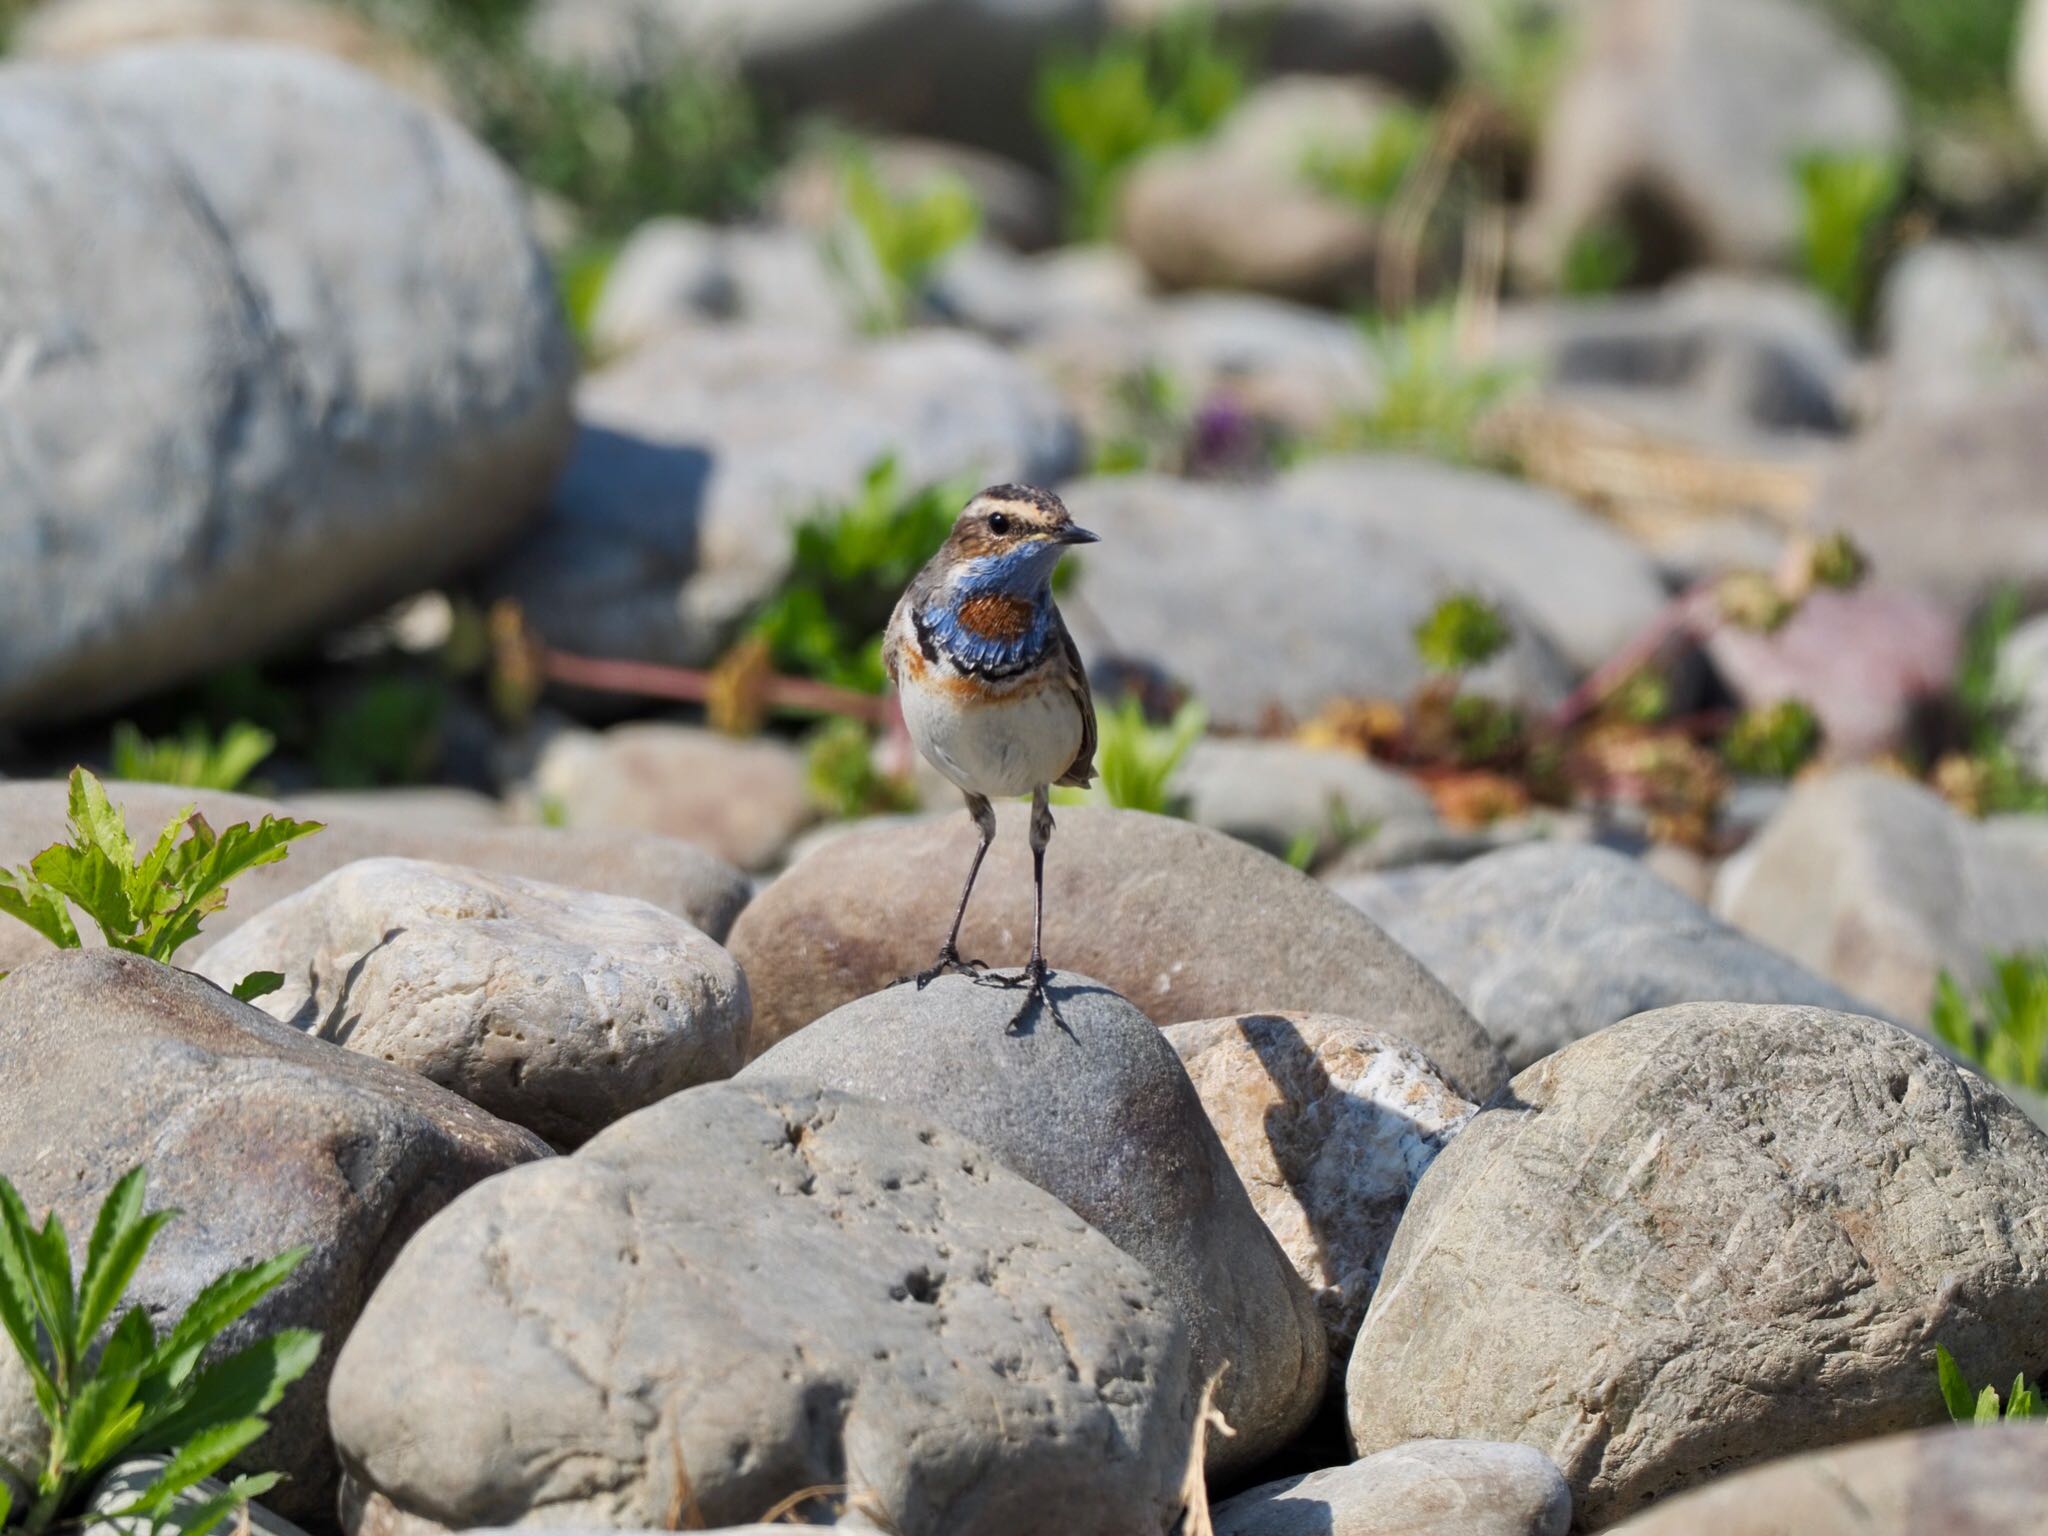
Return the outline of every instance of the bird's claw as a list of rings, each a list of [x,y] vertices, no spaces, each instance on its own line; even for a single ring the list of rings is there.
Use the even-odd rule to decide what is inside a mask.
[[[988,970],[986,962],[972,959],[963,960],[952,946],[947,946],[933,965],[915,974],[898,977],[897,985],[911,981],[920,992],[940,976],[951,973],[964,974],[977,981],[981,981]]]

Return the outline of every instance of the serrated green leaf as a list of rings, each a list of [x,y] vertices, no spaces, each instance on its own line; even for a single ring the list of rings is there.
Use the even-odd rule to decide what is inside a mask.
[[[181,1536],[206,1536],[236,1509],[267,1492],[282,1480],[278,1474],[268,1473],[238,1479],[220,1494],[178,1512],[177,1521]]]
[[[110,1513],[108,1518],[158,1517],[172,1500],[205,1478],[211,1477],[268,1431],[268,1424],[260,1418],[247,1417],[211,1425],[190,1437],[169,1460],[159,1475],[134,1501]]]
[[[71,774],[69,789],[69,817],[75,843],[79,848],[97,851],[105,860],[125,873],[135,863],[133,846],[122,814],[111,802],[98,778],[84,767],[76,767]]]
[[[166,897],[165,873],[173,857],[179,838],[196,808],[188,805],[163,828],[151,850],[131,873],[128,882],[130,905],[139,927],[145,927],[164,906]]]
[[[0,1330],[4,1330],[20,1362],[31,1377],[39,1403],[54,1402],[53,1386],[43,1362],[37,1334],[38,1308],[29,1276],[34,1262],[32,1252],[25,1247],[19,1234],[26,1221],[19,1197],[9,1182],[0,1177]]]
[[[176,1447],[208,1426],[227,1420],[262,1415],[274,1407],[288,1387],[309,1371],[320,1351],[320,1334],[309,1330],[285,1330],[257,1341],[194,1375],[188,1387],[146,1419],[137,1440],[138,1450]]]
[[[129,1436],[143,1416],[143,1405],[134,1401],[136,1382],[132,1373],[120,1376],[93,1376],[73,1391],[66,1406],[63,1434],[57,1447],[61,1465],[76,1470],[96,1468],[109,1452]]]
[[[166,1335],[152,1366],[165,1373],[173,1386],[182,1381],[209,1344],[285,1280],[312,1250],[303,1244],[262,1263],[228,1271],[205,1286]]]
[[[31,871],[0,870],[0,913],[19,920],[61,948],[78,948],[81,942],[63,895],[37,880]]]
[[[255,971],[245,976],[232,988],[232,995],[237,1001],[251,1002],[276,992],[284,986],[285,978],[281,973],[270,971]]]
[[[195,835],[179,846],[170,863],[169,876],[181,899],[145,936],[142,952],[161,961],[167,961],[199,931],[203,918],[226,903],[225,885],[247,871],[285,858],[289,843],[323,829],[323,824],[265,815],[257,824],[237,823],[214,838],[201,817],[190,818]],[[186,849],[198,849],[188,858]]]
[[[109,946],[125,948],[131,945],[137,924],[127,894],[128,868],[114,864],[99,849],[82,849],[60,844],[46,849],[35,857],[30,867],[35,877],[76,905],[99,927]]]
[[[1958,1423],[1967,1423],[1973,1420],[1976,1400],[1952,1355],[1943,1346],[1936,1344],[1935,1349],[1938,1379],[1944,1401],[1952,1420]]]
[[[70,1249],[65,1228],[55,1212],[51,1210],[38,1234],[40,1282],[52,1311],[45,1320],[64,1367],[60,1381],[74,1372],[88,1339],[82,1338],[76,1326],[76,1303]]]
[[[0,1250],[0,1257],[14,1262],[14,1276],[30,1304],[34,1317],[51,1335],[52,1346],[61,1350],[61,1341],[56,1336],[63,1314],[58,1311],[46,1267],[44,1246],[40,1235],[30,1222],[25,1205],[10,1182],[0,1178],[0,1224],[6,1228],[8,1242]],[[68,1289],[68,1272],[64,1278]]]
[[[154,1353],[156,1338],[145,1308],[136,1305],[126,1312],[112,1330],[95,1366],[96,1373],[108,1376],[139,1375]]]

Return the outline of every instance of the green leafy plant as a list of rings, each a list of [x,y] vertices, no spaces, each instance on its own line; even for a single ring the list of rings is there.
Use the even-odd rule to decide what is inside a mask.
[[[943,543],[972,488],[965,480],[905,490],[893,455],[883,457],[868,469],[859,495],[848,505],[819,513],[795,525],[790,577],[753,621],[752,633],[766,641],[777,669],[866,692],[881,693],[887,685],[880,653],[883,632],[903,587]]]
[[[586,360],[595,358],[598,350],[593,335],[594,320],[603,289],[615,262],[619,247],[616,241],[581,242],[555,258],[554,267],[558,295],[580,352]]]
[[[866,328],[877,333],[901,329],[916,312],[942,259],[975,235],[981,225],[981,209],[971,189],[956,176],[941,176],[906,194],[897,195],[884,186],[868,157],[852,151],[843,158],[841,190],[849,229],[826,249],[846,285],[867,299]],[[859,252],[848,249],[848,238],[859,240]],[[879,292],[870,294],[869,274],[879,285]]]
[[[1098,708],[1098,740],[1096,761],[1100,782],[1091,790],[1055,790],[1055,798],[1070,804],[1094,800],[1119,808],[1162,814],[1178,814],[1177,799],[1169,788],[1174,772],[1207,727],[1207,712],[1195,699],[1182,702],[1170,723],[1160,727],[1149,720],[1140,699],[1128,695],[1108,709]]]
[[[1920,107],[1937,111],[1976,107],[2006,96],[2023,0],[1827,0],[1827,7],[1882,55]]]
[[[1527,380],[1522,370],[1471,361],[1464,353],[1459,312],[1454,304],[1416,309],[1393,321],[1361,316],[1360,323],[1380,374],[1381,396],[1373,409],[1345,420],[1334,436],[1333,447],[1416,451],[1453,462],[1480,463],[1487,458],[1478,441],[1477,429],[1483,418]]]
[[[235,1477],[218,1496],[192,1501],[194,1486],[224,1469],[266,1433],[266,1415],[318,1357],[319,1334],[285,1329],[202,1367],[208,1348],[296,1269],[309,1250],[299,1247],[263,1263],[227,1272],[208,1284],[161,1336],[140,1304],[114,1315],[156,1235],[177,1213],[168,1209],[144,1213],[145,1174],[139,1167],[124,1175],[101,1204],[76,1284],[66,1232],[53,1212],[36,1228],[13,1184],[0,1177],[0,1324],[33,1388],[37,1408],[50,1434],[41,1468],[0,1465],[0,1527],[34,1536],[78,1512],[93,1480],[118,1459],[149,1453],[169,1453],[165,1468],[137,1498],[105,1517],[154,1522],[174,1508],[182,1536],[203,1536],[237,1507],[271,1489],[280,1479],[271,1473]]]
[[[1862,318],[1872,297],[1881,234],[1904,189],[1903,164],[1896,156],[1871,153],[1805,155],[1794,165],[1801,205],[1801,255],[1807,278],[1852,324]]]
[[[1361,143],[1316,145],[1303,159],[1302,176],[1309,184],[1331,196],[1374,214],[1391,207],[1412,171],[1427,150],[1437,128],[1434,114],[1400,105],[1389,109],[1367,138]]]
[[[1564,293],[1576,297],[1596,297],[1612,293],[1626,285],[1634,274],[1640,254],[1633,236],[1625,225],[1615,220],[1597,220],[1580,231],[1566,247],[1558,283]]]
[[[1544,120],[1570,60],[1575,38],[1568,10],[1540,0],[1485,0],[1459,7],[1455,14],[1463,63],[1475,89],[1523,140],[1533,140]]]
[[[2048,1058],[2048,951],[2008,953],[1991,958],[1992,981],[1973,1003],[1955,977],[1944,969],[1937,980],[1931,1023],[1936,1036],[1966,1058],[1979,1063],[1992,1078],[2039,1092],[2044,1086],[2044,1058]]]
[[[816,728],[806,742],[806,782],[813,801],[833,817],[848,819],[876,814],[901,813],[916,809],[918,801],[914,786],[908,780],[882,772],[874,762],[872,734],[864,724],[851,718],[837,717]]]
[[[1417,653],[1426,664],[1442,672],[1462,672],[1484,665],[1509,645],[1513,633],[1499,609],[1486,599],[1470,591],[1449,594],[1415,627],[1414,637]]]
[[[1109,232],[1118,188],[1132,164],[1153,148],[1207,134],[1239,100],[1247,86],[1245,61],[1221,40],[1214,18],[1200,9],[1181,9],[1149,28],[1115,34],[1089,57],[1054,60],[1041,72],[1036,91],[1038,118],[1052,140],[1066,195],[1070,228],[1077,238],[1101,238]]]
[[[1937,1344],[1935,1350],[1939,1385],[1951,1419],[1956,1423],[1983,1425],[2006,1421],[2048,1418],[2048,1407],[2027,1383],[2023,1372],[2016,1375],[2009,1391],[2002,1403],[1996,1387],[1988,1384],[1973,1393],[1959,1367],[1945,1348]]]
[[[321,713],[310,754],[321,785],[336,788],[358,788],[421,782],[431,777],[442,750],[441,729],[448,699],[444,682],[399,673],[371,678],[350,690],[339,704]]]
[[[2020,621],[2022,606],[2020,592],[2009,585],[1996,593],[1967,632],[1952,691],[1962,743],[1962,752],[1937,767],[1936,782],[1970,813],[1978,815],[2048,812],[2048,785],[2036,775],[2009,738],[2019,702],[2000,672],[2000,652]]]
[[[268,731],[246,721],[235,721],[216,739],[201,721],[188,721],[177,738],[148,739],[132,724],[124,721],[114,727],[111,752],[113,777],[121,780],[162,783],[222,791],[237,790],[276,747],[276,738]]]
[[[1810,707],[1797,699],[1787,699],[1771,705],[1745,710],[1733,722],[1722,743],[1722,753],[1731,768],[1740,773],[1767,778],[1788,779],[1811,760],[1819,748],[1822,734],[1819,720]]]
[[[80,767],[70,775],[68,841],[47,848],[23,868],[0,871],[0,913],[22,921],[60,947],[77,948],[82,944],[70,911],[73,904],[96,925],[108,946],[166,963],[199,932],[205,918],[226,904],[228,883],[249,870],[284,859],[290,842],[320,830],[322,824],[266,815],[256,824],[239,823],[218,834],[189,808],[171,821],[145,852],[135,848],[120,811],[111,804],[98,778]]]

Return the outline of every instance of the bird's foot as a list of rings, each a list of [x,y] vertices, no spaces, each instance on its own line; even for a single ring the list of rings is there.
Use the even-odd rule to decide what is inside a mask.
[[[949,944],[942,949],[938,958],[933,965],[915,974],[898,977],[897,985],[912,981],[920,992],[941,975],[959,973],[980,980],[988,970],[986,962],[978,960],[963,960],[954,946]]]
[[[1052,972],[1041,956],[1036,956],[1015,976],[990,975],[988,983],[1027,993],[1009,1027],[1012,1032],[1020,1031],[1035,1009],[1042,1007],[1049,1018],[1064,1032],[1071,1033],[1051,989]]]

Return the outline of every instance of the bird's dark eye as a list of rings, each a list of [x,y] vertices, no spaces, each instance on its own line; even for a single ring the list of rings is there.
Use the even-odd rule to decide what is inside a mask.
[[[988,525],[990,532],[998,536],[1006,535],[1010,528],[1010,520],[1006,514],[998,512],[990,515],[988,519]]]

